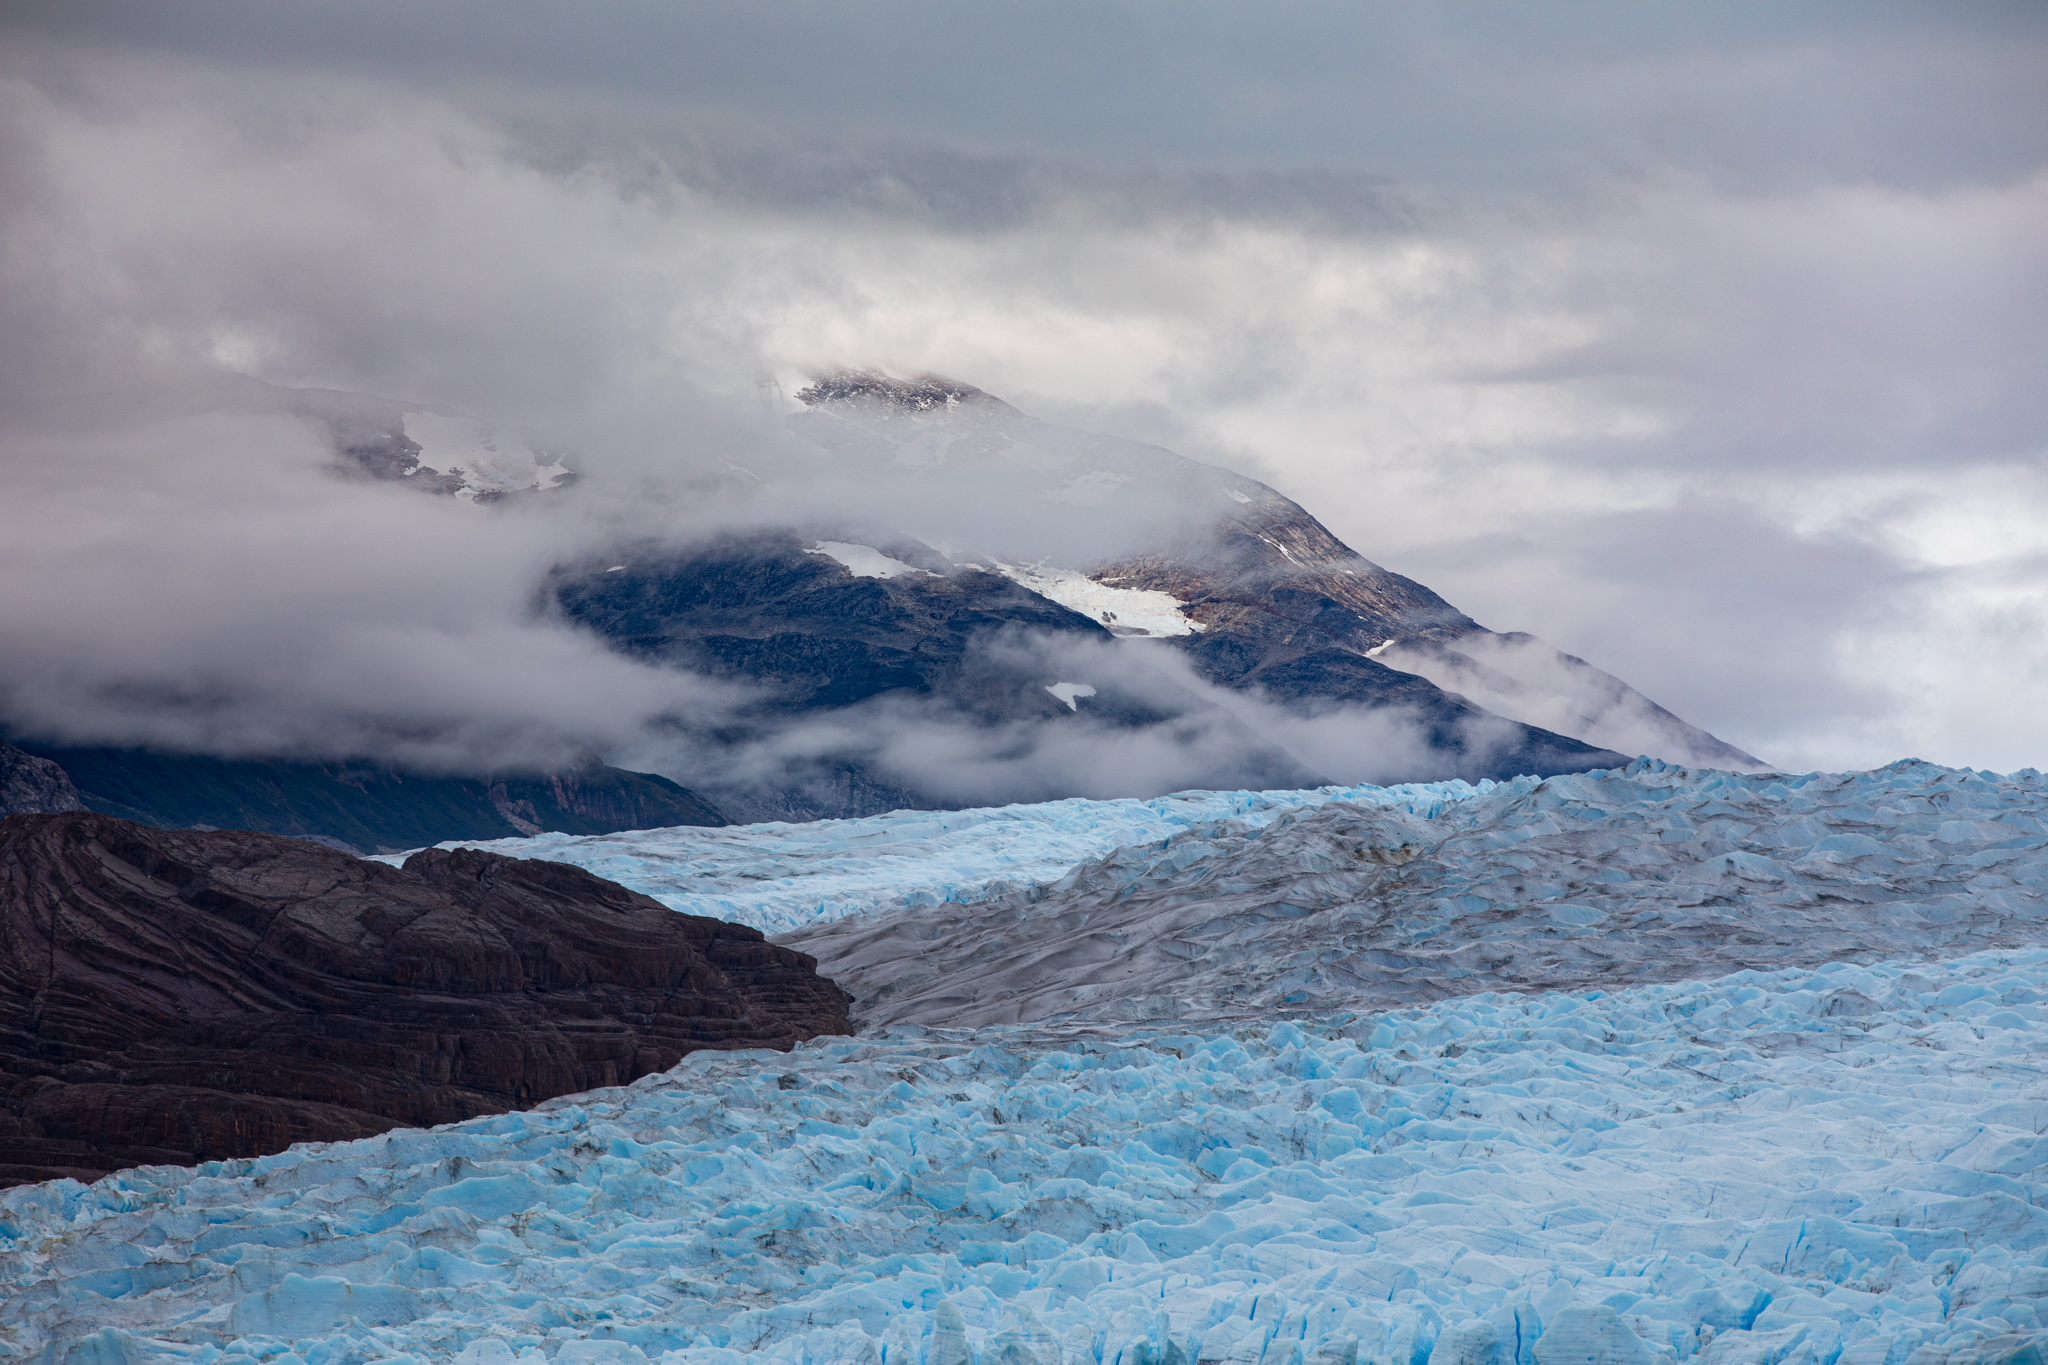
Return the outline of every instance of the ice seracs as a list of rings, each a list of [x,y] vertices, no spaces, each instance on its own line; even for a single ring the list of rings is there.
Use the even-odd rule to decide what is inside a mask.
[[[1744,775],[1639,761],[1621,770],[1511,781],[1422,817],[1396,803],[1320,802],[1250,828],[1222,823],[1104,854],[1052,882],[941,909],[906,907],[804,927],[779,939],[820,959],[820,970],[855,994],[857,1021],[959,1026],[1054,1020],[1133,1021],[1260,1019],[1510,989],[1600,988],[1824,962],[1953,957],[1983,948],[2048,942],[2048,783],[2032,772],[2005,777],[1908,761],[1864,774]]]
[[[1909,761],[1861,774],[1747,775],[1639,761],[1625,769],[1545,779],[1264,793],[1189,793],[1147,801],[1063,802],[956,812],[905,812],[859,820],[498,841],[481,846],[519,856],[567,860],[689,912],[748,922],[811,954],[857,997],[856,1017],[872,1023],[974,1024],[1068,1018],[1102,1021],[1271,1016],[1512,988],[1609,985],[1841,959],[1938,957],[2048,938],[2048,783],[2030,771],[2006,777]]]
[[[1927,964],[1871,963],[1602,992],[1496,995],[1245,1028],[904,1030],[804,1044],[791,1054],[695,1054],[672,1072],[521,1113],[206,1167],[131,1170],[88,1187],[61,1181],[0,1194],[0,1358],[58,1365],[371,1361],[1071,1365],[1222,1361],[1385,1365],[2033,1364],[2048,1333],[2048,1187],[2041,1182],[2048,1100],[2048,953],[2036,948]]]
[[[463,844],[517,857],[567,862],[655,897],[673,909],[743,923],[772,934],[861,913],[878,915],[897,908],[974,902],[1057,879],[1077,865],[1124,847],[1151,845],[1192,829],[1259,828],[1287,813],[1336,800],[1429,815],[1492,790],[1494,784],[1453,782],[1399,787],[1360,786],[1270,791],[1189,792],[1148,799],[1081,799],[948,811],[899,811],[880,816],[799,823],[772,822],[713,828],[689,826],[597,836],[555,834]],[[402,853],[381,858],[397,866],[408,856]]]

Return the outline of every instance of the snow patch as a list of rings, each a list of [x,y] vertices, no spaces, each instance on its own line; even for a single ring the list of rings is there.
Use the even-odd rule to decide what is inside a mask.
[[[840,562],[854,577],[891,579],[900,577],[935,576],[931,572],[894,559],[871,547],[857,544],[833,541],[820,541],[808,553],[821,554]]]
[[[1066,705],[1070,711],[1078,711],[1078,699],[1096,696],[1096,689],[1091,685],[1067,682],[1059,682],[1048,686],[1044,689],[1056,699]]]
[[[1120,588],[1101,583],[1077,571],[1044,566],[997,563],[997,570],[1022,586],[1076,612],[1097,621],[1117,635],[1156,638],[1191,635],[1206,628],[1185,615],[1180,601],[1167,592]]]
[[[403,413],[403,429],[406,436],[420,447],[419,463],[413,474],[421,470],[460,477],[463,486],[453,495],[464,501],[474,501],[479,495],[556,487],[571,473],[559,460],[535,452],[514,436],[493,431],[470,418],[424,411]]]

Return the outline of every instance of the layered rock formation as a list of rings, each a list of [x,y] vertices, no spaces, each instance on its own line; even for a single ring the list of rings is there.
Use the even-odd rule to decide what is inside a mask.
[[[343,1139],[497,1112],[663,1070],[696,1048],[786,1047],[819,1034],[849,1031],[846,993],[815,973],[813,960],[741,926],[685,915],[576,868],[467,850],[424,850],[396,869],[293,839],[243,832],[164,831],[84,812],[0,820],[0,1184],[279,1151],[296,1141]]]

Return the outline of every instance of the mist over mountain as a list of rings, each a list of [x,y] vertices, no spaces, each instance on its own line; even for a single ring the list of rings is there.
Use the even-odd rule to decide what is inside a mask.
[[[1522,767],[1579,761],[1540,737],[1729,766],[2028,761],[2038,719],[2041,298],[2038,19],[1872,20],[1866,46],[1816,42],[1832,21],[1616,20],[1599,54],[1470,18],[1234,16],[1089,51],[1133,82],[1081,80],[1044,33],[978,44],[976,28],[729,16],[712,26],[753,56],[700,81],[702,12],[660,23],[643,51],[561,24],[560,44],[477,46],[450,16],[279,17],[232,5],[162,17],[121,5],[20,10],[0,62],[1,315],[0,727],[41,744],[312,764],[359,761],[454,778],[558,773],[591,761],[768,792],[794,812],[815,782],[946,802],[1307,773],[1335,778],[1485,771],[1533,740]],[[899,685],[792,710],[803,679],[697,607],[620,600],[655,557],[734,553],[748,542],[823,597],[778,597],[784,633],[823,641],[840,590],[914,609],[920,586],[992,574],[1079,618],[998,651],[916,660]],[[1233,38],[1198,117],[1176,57]],[[931,580],[861,572],[900,539],[936,554]],[[1430,33],[1433,75],[1356,73]],[[1538,89],[1519,78],[1531,43],[1570,76]],[[1110,89],[1168,102],[1108,116]],[[982,74],[944,90],[911,78],[939,68]],[[1112,705],[1172,719],[1109,726]],[[586,55],[572,76],[542,52]]]
[[[798,384],[764,379],[765,420],[667,470],[533,448],[518,435],[426,405],[327,391],[242,389],[244,408],[294,420],[318,443],[320,487],[333,498],[383,497],[396,516],[427,509],[466,520],[465,534],[554,546],[552,563],[529,557],[492,608],[500,621],[626,671],[670,704],[584,717],[571,699],[523,722],[518,748],[464,747],[460,723],[417,717],[397,744],[334,747],[335,719],[275,714],[282,699],[244,694],[240,713],[271,717],[277,750],[306,758],[414,763],[434,752],[443,771],[470,776],[558,770],[575,725],[614,737],[591,752],[681,782],[736,819],[797,819],[1053,798],[1562,772],[1616,764],[1637,753],[1697,764],[1757,768],[1758,760],[1673,716],[1617,679],[1528,637],[1488,632],[1434,592],[1357,554],[1297,504],[1260,482],[1150,446],[1040,421],[974,386],[939,376],[833,369]],[[263,758],[248,731],[210,749],[177,732],[184,708],[170,700],[158,729],[131,706],[131,743]]]
[[[1526,636],[1495,636],[1426,587],[1367,560],[1267,484],[1148,445],[1044,422],[973,386],[944,377],[842,369],[762,385],[763,413],[666,465],[546,447],[467,415],[407,400],[243,384],[209,421],[269,439],[231,493],[262,517],[299,516],[328,526],[335,556],[375,547],[377,562],[353,569],[365,589],[334,622],[310,624],[324,679],[311,687],[269,635],[250,631],[201,668],[246,659],[233,675],[144,681],[128,670],[166,662],[107,640],[61,680],[16,670],[8,723],[47,753],[97,754],[102,808],[177,822],[131,794],[156,759],[107,776],[122,747],[212,761],[385,764],[433,778],[533,780],[604,760],[678,781],[732,819],[798,819],[1051,798],[1549,773],[1613,765],[1639,753],[1690,763],[1756,768],[1758,760],[1673,716],[1618,680]],[[439,651],[502,639],[509,654],[447,657],[430,689],[335,689],[336,667],[365,678],[407,617],[432,622]],[[257,825],[383,848],[392,816],[359,812],[333,827],[282,814]],[[539,696],[504,685],[537,649],[560,671]],[[238,636],[242,615],[188,601],[186,627]],[[258,578],[234,586],[276,608],[275,585]],[[249,823],[270,798],[239,797],[233,823]],[[310,569],[296,554],[274,566],[288,577]]]

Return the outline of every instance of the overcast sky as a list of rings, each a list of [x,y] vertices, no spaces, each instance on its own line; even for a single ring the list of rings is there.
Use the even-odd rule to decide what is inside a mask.
[[[49,696],[148,654],[259,655],[283,623],[317,610],[353,623],[312,649],[325,688],[480,705],[462,659],[486,660],[509,715],[587,687],[625,711],[657,705],[660,686],[614,662],[577,660],[514,622],[515,585],[561,545],[492,546],[418,508],[366,541],[370,502],[341,501],[248,545],[259,490],[318,461],[273,430],[205,423],[210,383],[224,373],[405,396],[473,412],[634,468],[713,441],[765,369],[862,362],[953,374],[1051,419],[1162,443],[1273,482],[1367,556],[1428,583],[1490,628],[1529,630],[1620,675],[1686,718],[1787,767],[1864,767],[1907,755],[2005,769],[2048,762],[2048,17],[2041,4],[1530,4],[302,3],[72,4],[10,3],[0,23],[0,455],[7,463],[4,638]],[[464,636],[455,606],[387,611],[413,577],[440,573],[498,616]],[[304,677],[271,662],[275,689],[316,707]],[[377,543],[358,593],[335,590]]]

